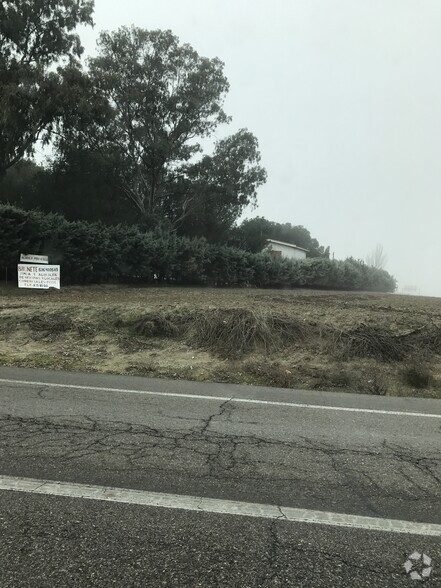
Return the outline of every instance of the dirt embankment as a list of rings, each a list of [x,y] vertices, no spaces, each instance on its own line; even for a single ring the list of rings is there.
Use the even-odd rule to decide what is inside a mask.
[[[441,397],[441,299],[357,293],[239,289],[136,288],[111,286],[73,287],[51,292],[20,291],[13,287],[0,289],[0,364],[89,371],[97,371],[318,389],[339,389],[386,395],[410,395]]]

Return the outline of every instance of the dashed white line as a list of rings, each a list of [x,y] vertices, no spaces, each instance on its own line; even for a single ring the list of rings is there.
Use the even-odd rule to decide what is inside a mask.
[[[253,517],[268,519],[277,519],[293,523],[318,524],[339,527],[376,531],[441,537],[441,525],[370,517],[263,504],[224,500],[202,497],[162,493],[55,481],[5,476],[0,476],[0,490],[22,492],[34,494],[56,496],[121,503],[150,507],[157,507],[207,513]]]
[[[11,384],[59,388],[79,390],[133,394],[148,395],[153,396],[215,401],[230,402],[245,404],[263,405],[315,410],[323,410],[345,412],[361,413],[409,417],[417,417],[441,419],[441,414],[428,413],[422,412],[389,410],[321,405],[301,403],[274,401],[235,397],[227,397],[182,393],[127,389],[108,387],[89,386],[70,384],[64,384],[48,382],[40,382],[0,378],[0,382]]]

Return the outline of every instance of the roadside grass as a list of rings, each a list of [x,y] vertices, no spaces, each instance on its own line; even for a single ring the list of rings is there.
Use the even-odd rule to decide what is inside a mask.
[[[441,398],[441,299],[335,292],[174,288],[141,288],[92,286],[68,288],[52,292],[32,292],[0,288],[0,364],[20,366],[136,374],[153,376],[268,385],[291,388],[346,390],[378,395],[411,395]]]

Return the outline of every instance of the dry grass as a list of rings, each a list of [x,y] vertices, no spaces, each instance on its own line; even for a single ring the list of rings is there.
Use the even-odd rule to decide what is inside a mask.
[[[251,310],[240,308],[232,308],[218,309],[213,309],[188,311],[180,309],[167,312],[149,313],[128,323],[129,328],[137,335],[148,338],[179,338],[194,346],[207,350],[225,359],[237,359],[254,352],[271,353],[285,346],[292,344],[300,344],[317,332],[316,328],[296,318],[277,315],[259,310]]]
[[[352,390],[373,394],[414,394],[441,397],[441,299],[437,299],[357,293],[239,289],[136,288],[99,286],[87,288],[67,288],[57,292],[38,292],[0,289],[0,363],[70,369],[147,374],[159,376],[255,383],[301,388]]]
[[[403,370],[403,378],[405,383],[417,389],[426,389],[430,387],[433,383],[434,379],[433,374],[429,366],[422,362],[413,361],[411,365],[407,367]]]
[[[59,335],[73,329],[75,324],[72,318],[72,313],[67,310],[61,310],[53,312],[49,312],[35,315],[30,317],[28,324],[29,328],[35,333],[45,335]]]
[[[218,309],[198,313],[194,318],[193,324],[187,325],[193,343],[224,358],[241,358],[249,353],[256,352],[271,353],[290,343],[302,343],[308,335],[308,327],[298,319],[274,315],[260,310],[239,309]]]
[[[221,309],[217,308],[190,312],[171,311],[166,314],[160,313],[151,313],[136,320],[130,325],[135,333],[144,337],[182,338],[225,359],[238,359],[255,352],[269,354],[289,346],[302,345],[306,346],[318,341],[337,359],[371,358],[386,362],[400,362],[410,355],[425,352],[427,356],[440,351],[441,329],[435,326],[418,328],[410,331],[394,333],[391,329],[385,326],[368,325],[362,322],[352,329],[340,330],[326,324],[307,321],[298,317],[281,315],[259,309],[229,308]]]
[[[331,337],[331,342],[335,350],[337,355],[345,359],[370,357],[382,361],[400,361],[404,359],[409,351],[409,347],[406,340],[402,337],[391,332],[389,328],[362,323],[347,331],[335,332],[333,337]]]
[[[371,357],[380,361],[391,362],[402,361],[409,356],[424,353],[428,357],[441,351],[441,328],[434,325],[424,326],[410,331],[395,333],[387,326],[369,325],[361,323],[352,329],[345,331],[335,331],[329,338],[338,356],[344,359]]]
[[[130,324],[136,334],[145,337],[165,337],[167,338],[177,336],[179,332],[179,327],[173,320],[173,316],[171,319],[161,313],[156,314],[150,313],[152,314],[137,319]]]

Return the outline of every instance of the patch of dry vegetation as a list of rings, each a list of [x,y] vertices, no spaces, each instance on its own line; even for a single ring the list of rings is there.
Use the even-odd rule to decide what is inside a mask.
[[[287,317],[266,313],[261,310],[238,309],[219,309],[197,313],[193,322],[188,329],[193,343],[218,355],[223,358],[241,358],[250,353],[260,352],[270,354],[287,345],[303,342],[311,334],[307,324],[294,317]]]
[[[371,357],[378,360],[387,362],[402,361],[408,356],[424,353],[430,356],[440,352],[441,327],[433,325],[420,327],[410,331],[395,333],[387,326],[369,325],[361,323],[352,329],[340,332],[336,331],[332,338],[332,342],[339,355],[345,359]]]
[[[259,352],[269,354],[287,345],[304,341],[316,331],[314,327],[296,318],[266,313],[261,310],[251,310],[240,308],[220,308],[202,310],[186,311],[178,310],[155,314],[150,313],[129,323],[129,327],[139,336],[150,338],[154,337],[167,338],[179,338],[191,345],[197,346],[210,352],[224,359],[236,359],[241,358],[250,353]]]
[[[352,390],[373,394],[414,394],[441,398],[441,299],[419,298],[385,295],[303,291],[186,289],[182,288],[75,287],[56,292],[23,292],[10,289],[0,299],[0,363],[55,368],[146,374],[159,376],[255,383],[287,387]]]

